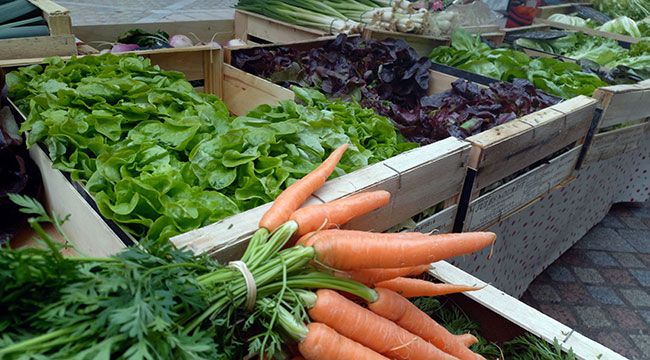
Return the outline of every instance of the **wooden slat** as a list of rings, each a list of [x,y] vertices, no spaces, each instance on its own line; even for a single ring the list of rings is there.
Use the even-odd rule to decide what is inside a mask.
[[[432,264],[429,274],[446,283],[459,284],[468,284],[476,286],[485,286],[482,290],[464,293],[464,295],[491,311],[533,334],[551,343],[557,339],[565,352],[572,350],[576,355],[578,359],[587,360],[622,360],[627,359],[610,349],[586,337],[569,327],[482,281],[453,266],[446,262],[442,261]]]
[[[448,233],[452,231],[457,210],[457,205],[453,205],[447,208],[446,208],[440,212],[433,215],[417,223],[414,231],[419,232],[426,233],[436,231],[442,233]]]
[[[600,106],[603,110],[599,128],[604,128],[620,124],[626,122],[638,120],[650,117],[650,84],[646,83],[641,83],[632,85],[620,85],[604,87],[597,89],[593,96],[601,102]]]
[[[595,100],[584,96],[580,96],[494,128],[466,139],[473,144],[469,166],[479,171],[475,183],[475,189],[479,190],[518,171],[575,142],[581,141],[586,135],[591,123],[596,104]]]
[[[46,154],[37,146],[33,146],[30,150],[30,155],[39,168],[42,177],[46,200],[49,207],[57,216],[64,217],[71,214],[69,219],[63,225],[63,229],[79,253],[89,256],[109,256],[122,250],[126,246],[110,228],[103,219],[76,190],[60,171],[52,168],[52,163]]]
[[[55,36],[47,36],[6,39],[0,40],[0,60],[20,59],[31,58],[40,58],[52,56],[67,56],[77,54],[77,49],[74,35],[57,35]]]
[[[465,231],[471,231],[484,230],[496,223],[502,221],[506,218],[552,190],[572,175],[581,147],[577,147],[572,150],[554,159],[547,164],[538,167],[528,172],[471,202],[465,224]]]
[[[294,92],[266,80],[247,73],[227,64],[223,64],[223,89],[224,101],[231,112],[236,115],[244,115],[257,106],[263,104],[276,104],[280,101],[285,100],[291,100],[295,98]]]
[[[214,37],[214,41],[221,42],[234,38],[234,22],[231,18],[227,20],[191,21],[169,22],[143,23],[133,23],[102,25],[73,26],[73,32],[78,38],[91,45],[95,45],[95,42],[114,42],[122,35],[128,31],[135,28],[139,28],[149,32],[154,32],[160,30],[164,31],[171,35],[174,34],[185,34],[191,37],[190,33],[194,34],[204,42],[209,42]]]
[[[33,4],[38,7],[43,11],[43,16],[47,23],[51,36],[60,35],[67,35],[72,34],[71,18],[68,9],[49,0],[28,0]]]
[[[616,130],[603,133],[595,136],[584,161],[585,165],[619,156],[632,151],[638,148],[641,141],[650,135],[650,122],[646,122]]]
[[[246,40],[251,36],[271,42],[282,43],[316,38],[328,35],[328,33],[318,30],[291,24],[247,11],[235,10],[235,32],[238,38]]]

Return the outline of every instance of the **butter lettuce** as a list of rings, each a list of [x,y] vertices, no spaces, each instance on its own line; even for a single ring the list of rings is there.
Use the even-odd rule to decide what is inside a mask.
[[[138,238],[164,239],[220,220],[226,217],[271,201],[287,186],[312,170],[334,149],[345,142],[351,144],[334,176],[338,176],[413,148],[414,144],[405,142],[387,119],[354,103],[330,102],[319,92],[302,89],[294,89],[302,104],[287,100],[276,106],[262,105],[245,116],[231,118],[225,105],[214,96],[196,92],[180,73],[162,70],[150,64],[149,60],[133,56],[108,55],[82,57],[65,62],[57,58],[48,59],[47,64],[26,67],[7,75],[10,96],[27,117],[20,130],[26,132],[29,147],[39,143],[46,147],[55,167],[68,173],[92,194],[101,213]]]

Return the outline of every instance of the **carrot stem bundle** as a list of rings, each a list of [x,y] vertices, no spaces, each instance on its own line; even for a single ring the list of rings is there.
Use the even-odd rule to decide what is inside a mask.
[[[457,256],[468,254],[482,249],[493,243],[497,236],[493,233],[487,232],[429,235],[422,234],[399,240],[398,234],[376,233],[348,230],[323,230],[306,236],[305,242],[312,245],[315,250],[317,262],[330,267],[341,270],[352,270],[372,268],[396,268],[422,265]]]
[[[463,285],[447,284],[434,283],[426,280],[400,277],[376,283],[375,287],[387,289],[394,291],[406,298],[420,297],[425,296],[439,296],[463,292],[480,290],[483,287],[476,287]]]
[[[323,204],[313,205],[298,209],[289,217],[300,225],[297,233],[298,237],[317,230],[325,224],[325,228],[335,228],[344,224],[357,217],[364,215],[384,206],[390,202],[390,193],[381,189],[380,191],[364,192]]]
[[[331,153],[329,157],[325,160],[314,170],[287,188],[278,196],[269,210],[264,215],[259,223],[259,227],[272,231],[288,220],[292,213],[298,209],[317,189],[323,186],[327,179],[335,169],[349,145],[344,144]]]
[[[376,290],[380,296],[377,301],[369,303],[368,307],[373,312],[395,323],[404,329],[414,334],[431,343],[443,351],[461,360],[484,360],[484,358],[468,349],[461,340],[447,330],[405,298],[390,290],[378,288]]]
[[[308,312],[313,320],[326,324],[342,335],[360,343],[381,354],[392,359],[417,360],[427,360],[438,359],[451,360],[456,358],[442,351],[418,336],[402,328],[393,322],[366,309],[345,298],[334,291],[321,289],[316,292],[317,298]]]

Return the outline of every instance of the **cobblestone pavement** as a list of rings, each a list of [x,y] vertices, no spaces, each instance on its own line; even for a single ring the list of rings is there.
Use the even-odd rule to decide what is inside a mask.
[[[606,218],[535,280],[522,298],[523,301],[580,332],[631,359],[650,359],[650,203],[640,204],[618,204],[613,207]]]
[[[236,4],[236,0],[123,0],[113,1],[89,0],[56,0],[57,3],[71,10],[73,25],[113,24],[126,23],[137,23],[206,20],[229,19],[233,18],[234,11],[232,7]]]

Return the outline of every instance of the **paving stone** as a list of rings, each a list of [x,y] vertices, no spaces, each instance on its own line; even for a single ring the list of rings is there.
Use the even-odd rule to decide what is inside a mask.
[[[620,219],[618,216],[612,214],[608,214],[603,219],[599,225],[609,228],[625,228],[626,226]]]
[[[612,267],[619,266],[618,262],[611,256],[608,253],[600,251],[586,251],[585,254],[592,262],[594,265],[603,266],[607,266]]]
[[[573,270],[576,275],[581,282],[591,284],[601,284],[605,281],[598,271],[598,270],[592,268],[574,267]]]
[[[569,266],[589,267],[589,266],[593,265],[589,258],[585,256],[584,251],[580,249],[575,249],[571,248],[560,257],[556,262],[557,263]]]
[[[594,298],[588,292],[585,287],[579,284],[560,284],[557,289],[560,295],[563,304],[569,304],[592,305],[598,305]]]
[[[646,359],[650,358],[650,335],[629,335],[632,340],[643,354],[644,355],[644,359]]]
[[[650,266],[650,254],[636,254],[637,257],[643,261],[646,265],[646,266]]]
[[[634,253],[610,253],[622,266],[629,268],[642,268],[646,266],[643,261],[638,258]]]
[[[533,299],[539,302],[558,302],[561,300],[556,290],[551,286],[547,284],[543,284],[537,285],[533,284],[529,289]]]
[[[631,288],[633,289],[620,289],[620,292],[627,301],[631,304],[636,307],[650,307],[650,295],[645,291],[641,289]]]
[[[650,254],[650,235],[648,231],[627,229],[618,229],[617,231],[620,235],[625,241],[633,246],[636,251],[646,254]],[[627,249],[622,251],[627,252]]]
[[[550,277],[553,281],[560,282],[575,282],[575,278],[571,272],[568,268],[562,266],[552,265],[545,271]]]
[[[589,328],[598,328],[609,327],[613,324],[608,318],[606,314],[602,311],[600,307],[596,306],[577,306],[575,307],[578,318],[582,321],[583,324]]]
[[[605,227],[597,226],[590,230],[575,246],[574,248],[583,249],[609,251],[624,252],[634,252],[635,248],[626,242],[617,231]],[[628,230],[620,230],[623,231],[630,231]]]
[[[638,312],[648,325],[650,326],[650,310],[639,310]]]
[[[623,329],[649,329],[649,328],[645,321],[632,309],[625,307],[620,307],[610,307],[606,309],[612,319]]]
[[[650,287],[650,271],[648,270],[634,269],[629,270],[629,271],[639,282],[642,286],[646,287]]]
[[[573,312],[572,307],[561,304],[544,304],[539,306],[539,310],[543,313],[551,317],[568,326],[574,327],[578,324],[577,320]]]
[[[608,331],[601,331],[595,336],[594,340],[595,340],[629,359],[636,359],[641,360],[646,358],[640,357],[641,355],[639,351],[635,349],[634,345],[631,342],[623,333],[616,331],[612,332]]]
[[[608,268],[606,269],[602,269],[598,272],[606,279],[606,283],[613,286],[618,286],[622,285],[631,286],[637,286],[638,283],[636,281],[630,274],[627,269],[620,269]]]
[[[642,218],[635,216],[626,216],[624,217],[620,217],[620,220],[625,224],[625,228],[641,230],[647,230],[649,229],[646,223]]]
[[[605,286],[586,286],[587,289],[594,299],[595,298],[600,304],[615,305],[623,305],[624,303],[622,299],[616,294],[615,290],[609,287]]]

